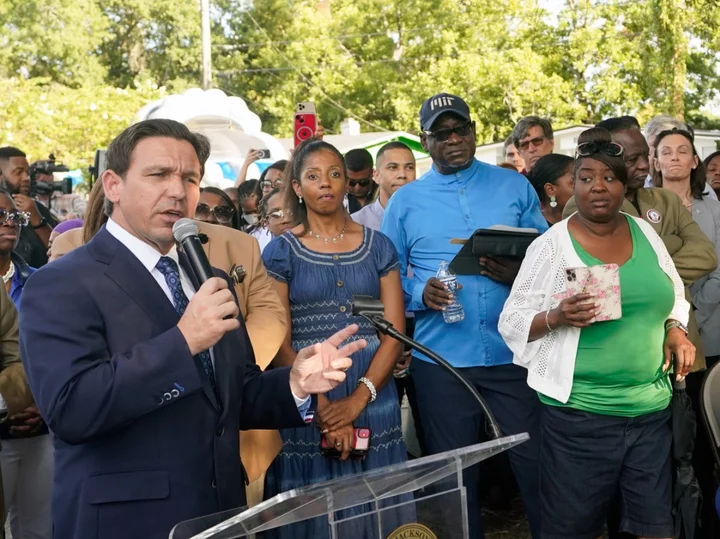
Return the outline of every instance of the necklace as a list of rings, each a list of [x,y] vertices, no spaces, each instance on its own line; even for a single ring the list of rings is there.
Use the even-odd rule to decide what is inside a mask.
[[[14,276],[15,272],[15,267],[13,263],[11,261],[8,271],[3,275],[3,279],[4,283],[8,283]]]
[[[344,238],[344,234],[346,230],[348,219],[346,214],[343,227],[339,234],[332,238],[328,238],[320,235],[321,234],[316,234],[311,230],[308,231],[308,235],[314,236],[316,239],[323,240],[326,244],[332,241],[332,243],[337,243],[339,240]]]

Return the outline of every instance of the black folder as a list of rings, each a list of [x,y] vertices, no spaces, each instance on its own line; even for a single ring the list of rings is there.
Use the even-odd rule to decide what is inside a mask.
[[[526,252],[532,242],[541,235],[537,231],[531,232],[526,229],[515,230],[499,229],[477,229],[469,240],[452,240],[453,243],[464,243],[461,249],[450,264],[450,269],[458,275],[479,275],[483,269],[479,264],[479,258],[485,256],[495,256],[520,260],[524,258]]]

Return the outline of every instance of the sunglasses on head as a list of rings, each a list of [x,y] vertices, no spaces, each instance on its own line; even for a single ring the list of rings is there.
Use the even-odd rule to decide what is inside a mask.
[[[4,210],[0,210],[0,225],[3,225],[9,222],[10,224],[19,226],[23,227],[29,224],[30,214],[27,212],[23,212],[15,210],[9,212]]]
[[[211,209],[207,204],[199,203],[196,208],[195,218],[201,220],[206,220],[210,217],[211,213],[217,221],[221,223],[230,223],[235,211],[234,209],[228,206],[217,206]]]
[[[371,180],[371,179],[367,178],[366,179],[356,180],[349,180],[349,185],[350,187],[354,187],[358,185],[362,187],[366,187],[370,184]]]
[[[576,157],[588,157],[600,153],[610,157],[620,157],[623,155],[624,151],[622,146],[613,142],[586,142],[578,145],[576,152]]]
[[[425,135],[432,137],[439,142],[446,142],[451,137],[453,133],[458,135],[460,137],[467,137],[471,135],[473,131],[474,122],[466,122],[453,127],[440,129],[433,131],[424,131]]]

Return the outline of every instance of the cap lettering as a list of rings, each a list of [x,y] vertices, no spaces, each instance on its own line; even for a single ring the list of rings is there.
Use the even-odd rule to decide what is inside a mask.
[[[455,97],[443,96],[438,98],[433,99],[430,103],[431,113],[437,107],[449,107],[453,106],[454,98]]]

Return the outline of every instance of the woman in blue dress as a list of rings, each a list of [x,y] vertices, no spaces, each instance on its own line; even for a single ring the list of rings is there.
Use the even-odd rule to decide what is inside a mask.
[[[368,321],[352,315],[351,303],[354,295],[367,295],[381,300],[385,308],[385,316],[399,331],[404,331],[404,307],[397,254],[388,237],[353,222],[342,205],[347,190],[344,158],[334,146],[316,139],[309,139],[297,147],[286,169],[285,211],[291,212],[296,226],[273,240],[264,250],[263,259],[269,273],[277,282],[277,288],[289,315],[289,333],[274,362],[276,366],[292,365],[297,350],[322,341],[353,322],[360,327],[354,338],[365,338],[369,346],[355,354],[345,382],[327,394],[318,396],[317,425],[281,431],[284,447],[268,471],[265,490],[266,497],[311,484],[353,475],[405,461],[407,456],[402,438],[401,419],[395,385],[387,382],[402,351],[402,345],[388,337],[380,337]],[[327,518],[319,518],[286,527],[264,537],[323,539],[329,536]],[[370,449],[365,460],[348,460],[353,438],[353,426],[371,429]],[[366,518],[343,528],[343,536],[358,539],[377,537],[377,524]],[[383,527],[390,529],[411,517],[408,511],[383,518]],[[329,445],[343,454],[340,459],[323,456],[320,450],[321,436],[325,436]],[[338,518],[347,518],[362,511],[357,508],[341,512]]]

